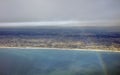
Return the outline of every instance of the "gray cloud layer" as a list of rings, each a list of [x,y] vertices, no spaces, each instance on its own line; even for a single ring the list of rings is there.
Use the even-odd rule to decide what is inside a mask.
[[[0,22],[14,22],[31,21],[59,21],[69,20],[86,21],[103,20],[120,20],[120,0],[0,0]]]

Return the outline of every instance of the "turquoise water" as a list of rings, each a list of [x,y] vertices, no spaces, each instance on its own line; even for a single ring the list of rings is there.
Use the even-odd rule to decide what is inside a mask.
[[[0,75],[120,75],[120,53],[104,52],[85,51],[80,51],[64,50],[46,49],[15,49],[11,48],[9,49],[0,49]]]

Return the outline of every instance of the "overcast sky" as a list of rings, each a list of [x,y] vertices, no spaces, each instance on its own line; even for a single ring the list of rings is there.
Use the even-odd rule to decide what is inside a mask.
[[[119,25],[118,22],[120,22],[120,0],[0,0],[0,22],[3,23],[16,22],[20,24],[21,22],[23,23],[27,22],[27,23],[32,21],[33,22],[37,22],[38,25],[38,22],[42,24],[43,22],[47,24],[49,23],[52,24],[60,24],[60,22],[66,23],[70,24],[72,21],[75,25],[75,21],[78,25],[78,22],[82,23],[84,22],[89,23],[93,22],[98,23],[102,22],[109,23],[113,22],[118,25]],[[1,23],[0,25],[2,25]],[[5,25],[4,23],[3,25]]]

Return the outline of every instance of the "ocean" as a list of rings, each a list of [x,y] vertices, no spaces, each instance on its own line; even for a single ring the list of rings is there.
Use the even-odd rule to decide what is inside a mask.
[[[66,50],[48,49],[28,49],[10,48],[1,48],[0,51],[0,75],[120,75],[120,53],[114,52],[106,52],[88,51],[70,50]]]

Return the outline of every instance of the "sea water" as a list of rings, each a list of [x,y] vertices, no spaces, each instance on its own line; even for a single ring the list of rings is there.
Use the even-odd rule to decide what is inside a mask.
[[[10,48],[1,48],[0,51],[0,75],[120,75],[120,53],[110,52],[104,52],[88,51],[70,50],[66,50],[48,49],[28,49]]]

